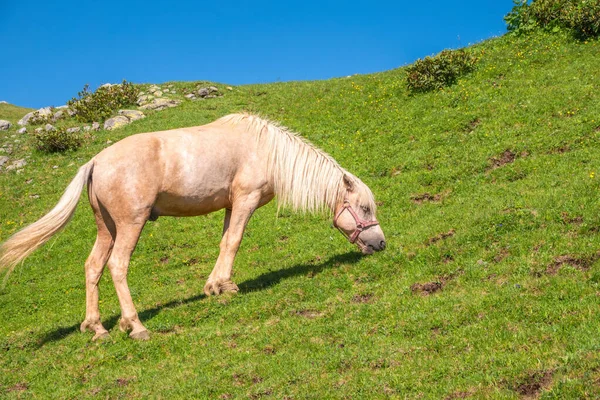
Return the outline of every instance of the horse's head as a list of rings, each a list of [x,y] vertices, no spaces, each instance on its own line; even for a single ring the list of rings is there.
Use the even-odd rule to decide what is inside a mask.
[[[375,216],[376,210],[376,206],[371,192],[366,185],[356,178],[348,175],[344,175],[344,183],[346,191],[343,201],[336,206],[333,223],[336,228],[352,243],[356,243],[364,254],[371,254],[375,251],[380,251],[386,248],[385,236]]]

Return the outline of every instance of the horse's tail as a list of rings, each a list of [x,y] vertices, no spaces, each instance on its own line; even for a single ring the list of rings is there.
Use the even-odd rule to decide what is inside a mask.
[[[37,221],[14,234],[0,247],[0,269],[9,268],[4,280],[4,284],[17,264],[46,242],[59,231],[67,225],[74,213],[80,197],[84,185],[88,182],[94,167],[94,159],[79,168],[78,173],[68,186],[56,206],[48,213]]]

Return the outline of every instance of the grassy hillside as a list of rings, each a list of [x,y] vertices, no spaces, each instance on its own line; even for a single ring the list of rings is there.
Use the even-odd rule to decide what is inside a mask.
[[[22,118],[26,113],[33,111],[33,109],[22,107],[17,106],[7,103],[2,103],[0,106],[0,119],[7,120],[13,124],[16,124],[18,120]]]
[[[201,291],[217,257],[223,212],[187,219],[162,218],[147,224],[131,264],[129,285],[141,318],[153,335],[149,342],[135,342],[118,330],[119,305],[108,272],[101,281],[101,314],[112,339],[99,343],[77,330],[86,312],[83,265],[96,237],[93,218],[85,198],[68,228],[16,269],[0,297],[0,391],[3,397],[104,398],[359,398],[597,398],[600,394],[600,263],[600,202],[600,76],[598,72],[599,41],[576,42],[561,35],[538,34],[520,38],[505,36],[475,46],[481,59],[477,69],[450,88],[427,94],[410,95],[404,86],[405,69],[317,82],[296,82],[234,87],[221,98],[191,102],[157,113],[117,131],[99,131],[83,149],[67,154],[45,155],[31,151],[28,141],[3,132],[0,141],[14,145],[13,159],[32,155],[22,173],[0,172],[0,241],[53,207],[77,168],[112,141],[140,132],[204,124],[233,111],[257,112],[303,134],[367,183],[381,204],[378,216],[388,240],[388,250],[365,258],[332,228],[330,218],[283,213],[277,218],[274,203],[259,210],[251,220],[233,271],[239,294],[206,298]],[[173,82],[179,93],[197,84]]]

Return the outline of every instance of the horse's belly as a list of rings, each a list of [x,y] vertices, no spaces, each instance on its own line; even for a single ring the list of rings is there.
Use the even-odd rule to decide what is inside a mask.
[[[168,193],[159,194],[151,212],[156,216],[194,216],[207,214],[231,206],[228,192],[224,190],[221,191],[202,195],[197,194],[193,195],[186,195],[186,196]]]

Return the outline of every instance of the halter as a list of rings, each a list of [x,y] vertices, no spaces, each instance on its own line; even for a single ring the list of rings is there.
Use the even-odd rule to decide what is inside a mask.
[[[360,234],[365,230],[373,226],[379,225],[379,222],[377,220],[367,221],[359,217],[352,207],[348,199],[345,199],[342,209],[338,212],[333,221],[333,225],[345,236],[347,237],[350,243],[354,244],[358,238]],[[353,217],[356,223],[356,227],[354,231],[351,235],[347,235],[337,224],[337,221],[340,216],[347,209]]]

